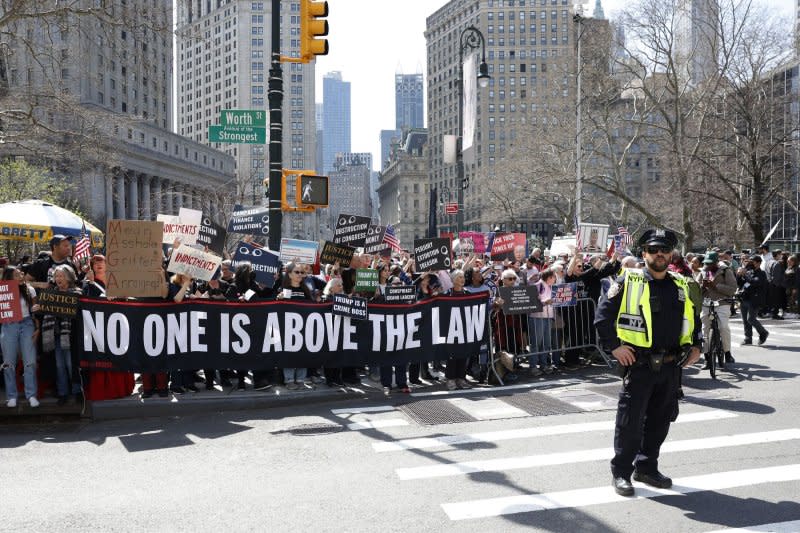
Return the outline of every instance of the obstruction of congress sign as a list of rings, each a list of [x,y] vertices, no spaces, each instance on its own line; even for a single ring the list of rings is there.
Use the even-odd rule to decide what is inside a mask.
[[[212,300],[186,300],[180,303],[112,301],[80,298],[81,309],[76,327],[79,333],[81,367],[146,372],[193,368],[260,369],[327,366],[336,367],[366,364],[387,365],[408,362],[446,359],[456,347],[460,353],[477,352],[487,336],[486,298],[484,294],[455,297],[440,296],[409,305],[370,304],[367,319],[358,321],[334,314],[332,304],[290,301],[236,302],[216,302]]]

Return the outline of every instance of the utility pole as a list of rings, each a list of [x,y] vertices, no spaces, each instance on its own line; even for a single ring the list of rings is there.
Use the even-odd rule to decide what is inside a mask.
[[[282,232],[282,212],[281,208],[282,190],[282,118],[283,86],[280,47],[280,40],[281,0],[272,0],[271,49],[271,67],[269,73],[268,96],[270,124],[269,159],[269,197],[268,204],[270,216],[268,243],[269,249],[277,251],[280,247]]]

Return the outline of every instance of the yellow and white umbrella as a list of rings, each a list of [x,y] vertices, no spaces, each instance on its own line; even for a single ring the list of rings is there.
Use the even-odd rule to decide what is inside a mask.
[[[65,209],[54,204],[34,199],[29,200],[16,201],[0,204],[0,240],[17,240],[47,243],[55,235],[60,234],[70,237],[80,238],[84,225],[89,234],[93,249],[103,247],[103,234],[98,228],[79,216]]]

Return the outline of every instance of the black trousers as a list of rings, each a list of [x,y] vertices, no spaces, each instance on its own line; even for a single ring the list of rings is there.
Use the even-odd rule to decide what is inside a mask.
[[[614,442],[615,455],[611,462],[612,474],[616,477],[623,477],[629,479],[634,470],[646,473],[653,473],[657,471],[660,448],[667,436],[670,424],[678,415],[678,393],[680,369],[675,362],[662,365],[660,372],[652,372],[647,365],[632,368],[623,382],[623,388],[619,396]]]

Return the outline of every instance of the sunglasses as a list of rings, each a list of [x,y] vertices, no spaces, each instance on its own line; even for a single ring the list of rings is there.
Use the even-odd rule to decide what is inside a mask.
[[[658,254],[656,253],[668,254],[672,252],[671,247],[660,245],[656,245],[654,246],[649,246],[645,247],[645,252],[651,254]]]
[[[305,272],[301,271],[295,271],[297,270],[291,272],[294,274],[305,274]]]

